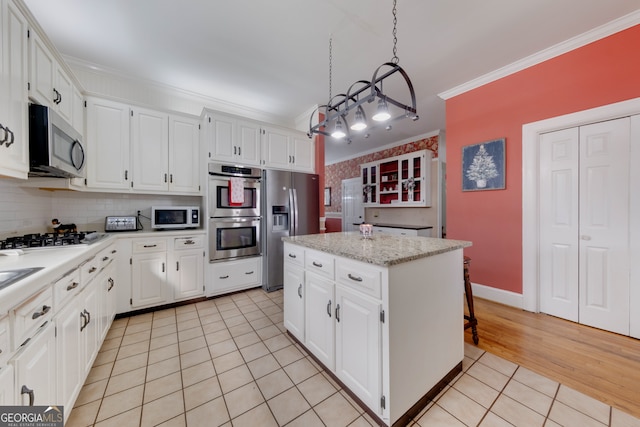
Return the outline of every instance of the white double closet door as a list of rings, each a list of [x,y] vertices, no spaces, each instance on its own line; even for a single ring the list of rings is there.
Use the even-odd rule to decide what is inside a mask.
[[[540,244],[540,311],[576,322],[627,335],[630,329],[630,247],[629,243],[630,211],[630,117],[617,119],[543,134],[540,140]]]

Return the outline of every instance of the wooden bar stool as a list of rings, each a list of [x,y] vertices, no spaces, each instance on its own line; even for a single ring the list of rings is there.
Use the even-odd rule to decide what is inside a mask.
[[[471,258],[465,255],[463,264],[464,268],[464,284],[466,300],[468,308],[469,315],[464,315],[465,322],[464,325],[464,330],[471,328],[472,332],[473,342],[477,345],[479,341],[477,330],[477,324],[478,322],[475,316],[474,309],[472,290],[469,274],[469,266]]]

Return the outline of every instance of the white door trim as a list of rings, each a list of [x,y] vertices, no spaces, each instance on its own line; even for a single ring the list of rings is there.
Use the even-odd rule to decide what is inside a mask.
[[[539,262],[538,258],[539,244],[539,200],[538,195],[539,167],[538,143],[540,134],[572,127],[580,126],[596,122],[614,119],[631,115],[640,114],[640,97],[630,100],[530,123],[524,124],[522,128],[522,223],[523,275],[522,279],[523,287],[523,309],[534,312],[539,312]]]

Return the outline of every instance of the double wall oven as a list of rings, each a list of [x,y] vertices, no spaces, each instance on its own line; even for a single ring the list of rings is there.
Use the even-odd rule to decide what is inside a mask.
[[[250,256],[256,256],[261,254],[261,241],[260,236],[261,220],[260,203],[261,169],[214,163],[209,163],[208,199],[209,233],[209,250],[210,262],[218,261]]]

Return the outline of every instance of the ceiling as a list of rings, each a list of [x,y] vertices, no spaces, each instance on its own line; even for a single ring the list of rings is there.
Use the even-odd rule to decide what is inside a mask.
[[[392,59],[393,36],[392,0],[183,0],[23,0],[62,55],[103,69],[162,83],[253,110],[264,111],[291,125],[316,105],[326,103],[329,96],[329,38],[332,38],[332,94],[344,93],[356,80],[371,80],[375,68]],[[438,94],[640,9],[640,0],[397,0],[397,53],[399,64],[410,76],[416,92],[419,121],[404,120],[394,123],[392,131],[378,130],[368,138],[354,137],[349,144],[328,138],[326,144],[326,163],[353,156],[380,146],[436,131],[445,128],[445,104]],[[405,85],[399,85],[397,99],[409,103]]]

